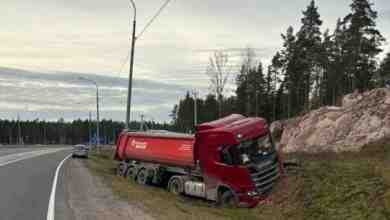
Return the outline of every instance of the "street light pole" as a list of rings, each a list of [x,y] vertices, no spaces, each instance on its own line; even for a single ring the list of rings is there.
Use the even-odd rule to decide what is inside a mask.
[[[258,111],[259,108],[258,103],[258,96],[259,92],[260,91],[256,90],[256,101],[255,99],[256,103],[255,101],[256,105],[255,106],[256,108],[255,113],[257,118],[259,116]]]
[[[99,142],[100,136],[99,129],[100,125],[99,114],[99,87],[97,83],[93,80],[83,77],[79,77],[80,80],[83,80],[91,83],[95,85],[96,89],[96,109],[97,113],[96,113],[97,118],[96,127],[96,148],[99,152]]]
[[[198,113],[197,109],[197,105],[198,93],[195,89],[193,92],[194,100],[194,128],[197,124],[197,120],[198,122],[197,117]]]
[[[18,131],[18,137],[17,144],[20,145],[23,143],[21,134],[21,130],[20,117],[18,112],[17,117]]]
[[[99,130],[100,125],[99,110],[99,88],[97,84],[95,82],[96,88],[96,100],[97,116],[96,128],[97,127],[96,147],[99,152],[100,148],[99,150],[100,139],[100,135]]]
[[[88,133],[89,137],[88,142],[90,146],[91,144],[91,136],[92,138],[91,129],[91,120],[92,122],[91,116],[91,112],[89,112],[89,116],[88,127]]]
[[[133,69],[134,59],[135,46],[136,36],[135,37],[136,29],[136,6],[133,0],[130,0],[132,7],[134,11],[133,24],[132,40],[131,47],[130,63],[129,74],[128,93],[127,107],[126,116],[126,129],[130,130],[130,126],[131,108],[132,88]]]

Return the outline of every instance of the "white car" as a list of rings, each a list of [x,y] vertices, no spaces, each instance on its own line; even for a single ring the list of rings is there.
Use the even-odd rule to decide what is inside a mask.
[[[85,145],[84,145],[78,144],[80,145],[76,145],[73,147],[73,151],[72,156],[73,158],[78,157],[88,158],[88,156],[89,148]]]

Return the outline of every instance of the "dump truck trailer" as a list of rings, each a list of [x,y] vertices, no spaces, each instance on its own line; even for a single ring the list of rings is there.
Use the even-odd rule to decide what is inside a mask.
[[[224,205],[232,205],[242,207],[255,207],[259,201],[266,198],[283,171],[281,157],[274,144],[265,119],[259,118],[248,118],[238,114],[234,114],[221,119],[196,126],[196,131],[195,135],[159,131],[155,132],[132,132],[124,131],[118,136],[115,158],[118,162],[117,173],[140,184],[166,186],[169,191],[176,194],[183,194],[208,199]]]

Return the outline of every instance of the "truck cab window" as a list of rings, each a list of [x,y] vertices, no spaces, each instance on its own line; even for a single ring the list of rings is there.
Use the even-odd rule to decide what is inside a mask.
[[[220,151],[221,153],[221,157],[222,163],[229,165],[237,165],[241,164],[241,162],[239,156],[240,156],[239,153],[238,148],[237,150],[236,146],[229,146],[231,147],[226,147]]]
[[[229,148],[225,148],[221,150],[221,159],[223,163],[229,165],[233,165],[233,158],[230,152],[229,153]]]

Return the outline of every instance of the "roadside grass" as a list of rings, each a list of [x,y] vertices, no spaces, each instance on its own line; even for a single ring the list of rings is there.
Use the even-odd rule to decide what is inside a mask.
[[[87,164],[93,174],[101,176],[106,184],[111,187],[115,195],[143,209],[157,219],[167,220],[174,219],[230,219],[235,220],[270,219],[274,220],[285,219],[314,219],[318,220],[327,219],[390,219],[390,144],[380,144],[368,147],[359,153],[308,155],[298,154],[286,155],[286,159],[293,159],[301,161],[301,166],[285,175],[277,185],[269,199],[252,209],[224,209],[215,207],[213,203],[200,199],[185,197],[174,196],[161,187],[142,186],[115,175],[115,163],[112,159],[113,151],[106,151],[100,154],[91,154]]]

